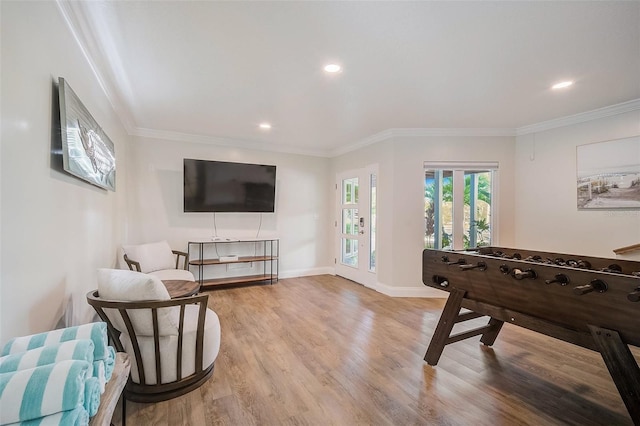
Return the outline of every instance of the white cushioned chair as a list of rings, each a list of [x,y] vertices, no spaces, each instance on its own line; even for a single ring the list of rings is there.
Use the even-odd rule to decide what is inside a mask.
[[[132,360],[131,377],[125,389],[125,397],[129,400],[141,402],[154,402],[169,399],[186,393],[202,385],[213,373],[214,362],[219,352],[221,331],[219,320],[215,312],[207,308],[208,294],[171,299],[163,283],[155,276],[132,271],[113,269],[99,269],[98,274],[98,289],[87,293],[87,301],[107,324],[109,334],[118,352],[127,352]]]
[[[135,245],[122,245],[123,258],[130,270],[150,274],[155,276],[162,280],[176,280],[195,281],[195,277],[188,269],[189,258],[188,253],[176,250],[172,250],[168,242],[163,240],[158,242]],[[184,258],[181,266],[181,257]]]

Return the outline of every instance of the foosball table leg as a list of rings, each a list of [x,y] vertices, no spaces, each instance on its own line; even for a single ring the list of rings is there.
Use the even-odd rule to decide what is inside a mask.
[[[597,347],[607,367],[629,413],[631,418],[635,425],[640,425],[640,369],[627,344],[624,343],[617,331],[607,329],[591,325],[588,326],[594,339]]]
[[[494,318],[490,318],[488,325],[488,329],[482,336],[480,342],[487,346],[492,346],[495,342],[500,331],[505,321],[498,320]]]
[[[437,363],[446,345],[461,308],[462,302],[467,290],[457,289],[452,289],[446,303],[435,331],[427,350],[424,359],[430,365],[435,366]]]

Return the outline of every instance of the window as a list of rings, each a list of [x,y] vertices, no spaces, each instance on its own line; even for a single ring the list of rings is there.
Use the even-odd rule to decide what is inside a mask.
[[[495,200],[493,186],[497,172],[497,163],[425,163],[425,190],[424,194],[425,230],[424,247],[429,248],[458,250],[490,245],[492,241],[492,230],[495,219]]]
[[[369,221],[370,225],[369,242],[369,272],[375,272],[376,264],[376,235],[377,213],[377,174],[371,172],[369,176],[370,180],[370,210],[369,208],[370,216]]]
[[[342,180],[342,204],[347,207],[342,209],[342,234],[357,237],[359,230],[359,212],[357,206],[358,201],[359,179],[356,177]],[[353,238],[343,238],[341,245],[341,262],[346,265],[358,267],[358,239]]]

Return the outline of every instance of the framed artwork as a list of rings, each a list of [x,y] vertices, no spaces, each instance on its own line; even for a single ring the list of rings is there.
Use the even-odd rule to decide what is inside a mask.
[[[116,175],[116,166],[114,145],[81,102],[64,78],[59,77],[59,92],[61,135],[62,143],[63,169],[68,173],[104,189],[115,191]]]
[[[626,138],[577,146],[577,209],[640,209],[640,136]]]

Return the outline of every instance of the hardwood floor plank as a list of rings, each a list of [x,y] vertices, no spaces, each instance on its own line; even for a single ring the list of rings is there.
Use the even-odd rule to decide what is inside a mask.
[[[336,276],[315,276],[279,280],[275,285],[222,289],[210,292],[209,307],[216,311],[221,321],[222,343],[212,378],[200,388],[182,397],[156,404],[127,403],[127,422],[132,425],[433,425],[594,425],[605,424],[628,425],[632,423],[599,354],[506,323],[493,347],[482,346],[477,337],[446,346],[437,366],[432,368],[422,360],[444,306],[444,299],[392,298]],[[456,331],[486,325],[488,318],[480,318],[456,325]],[[633,347],[632,352],[637,359],[639,351]]]

